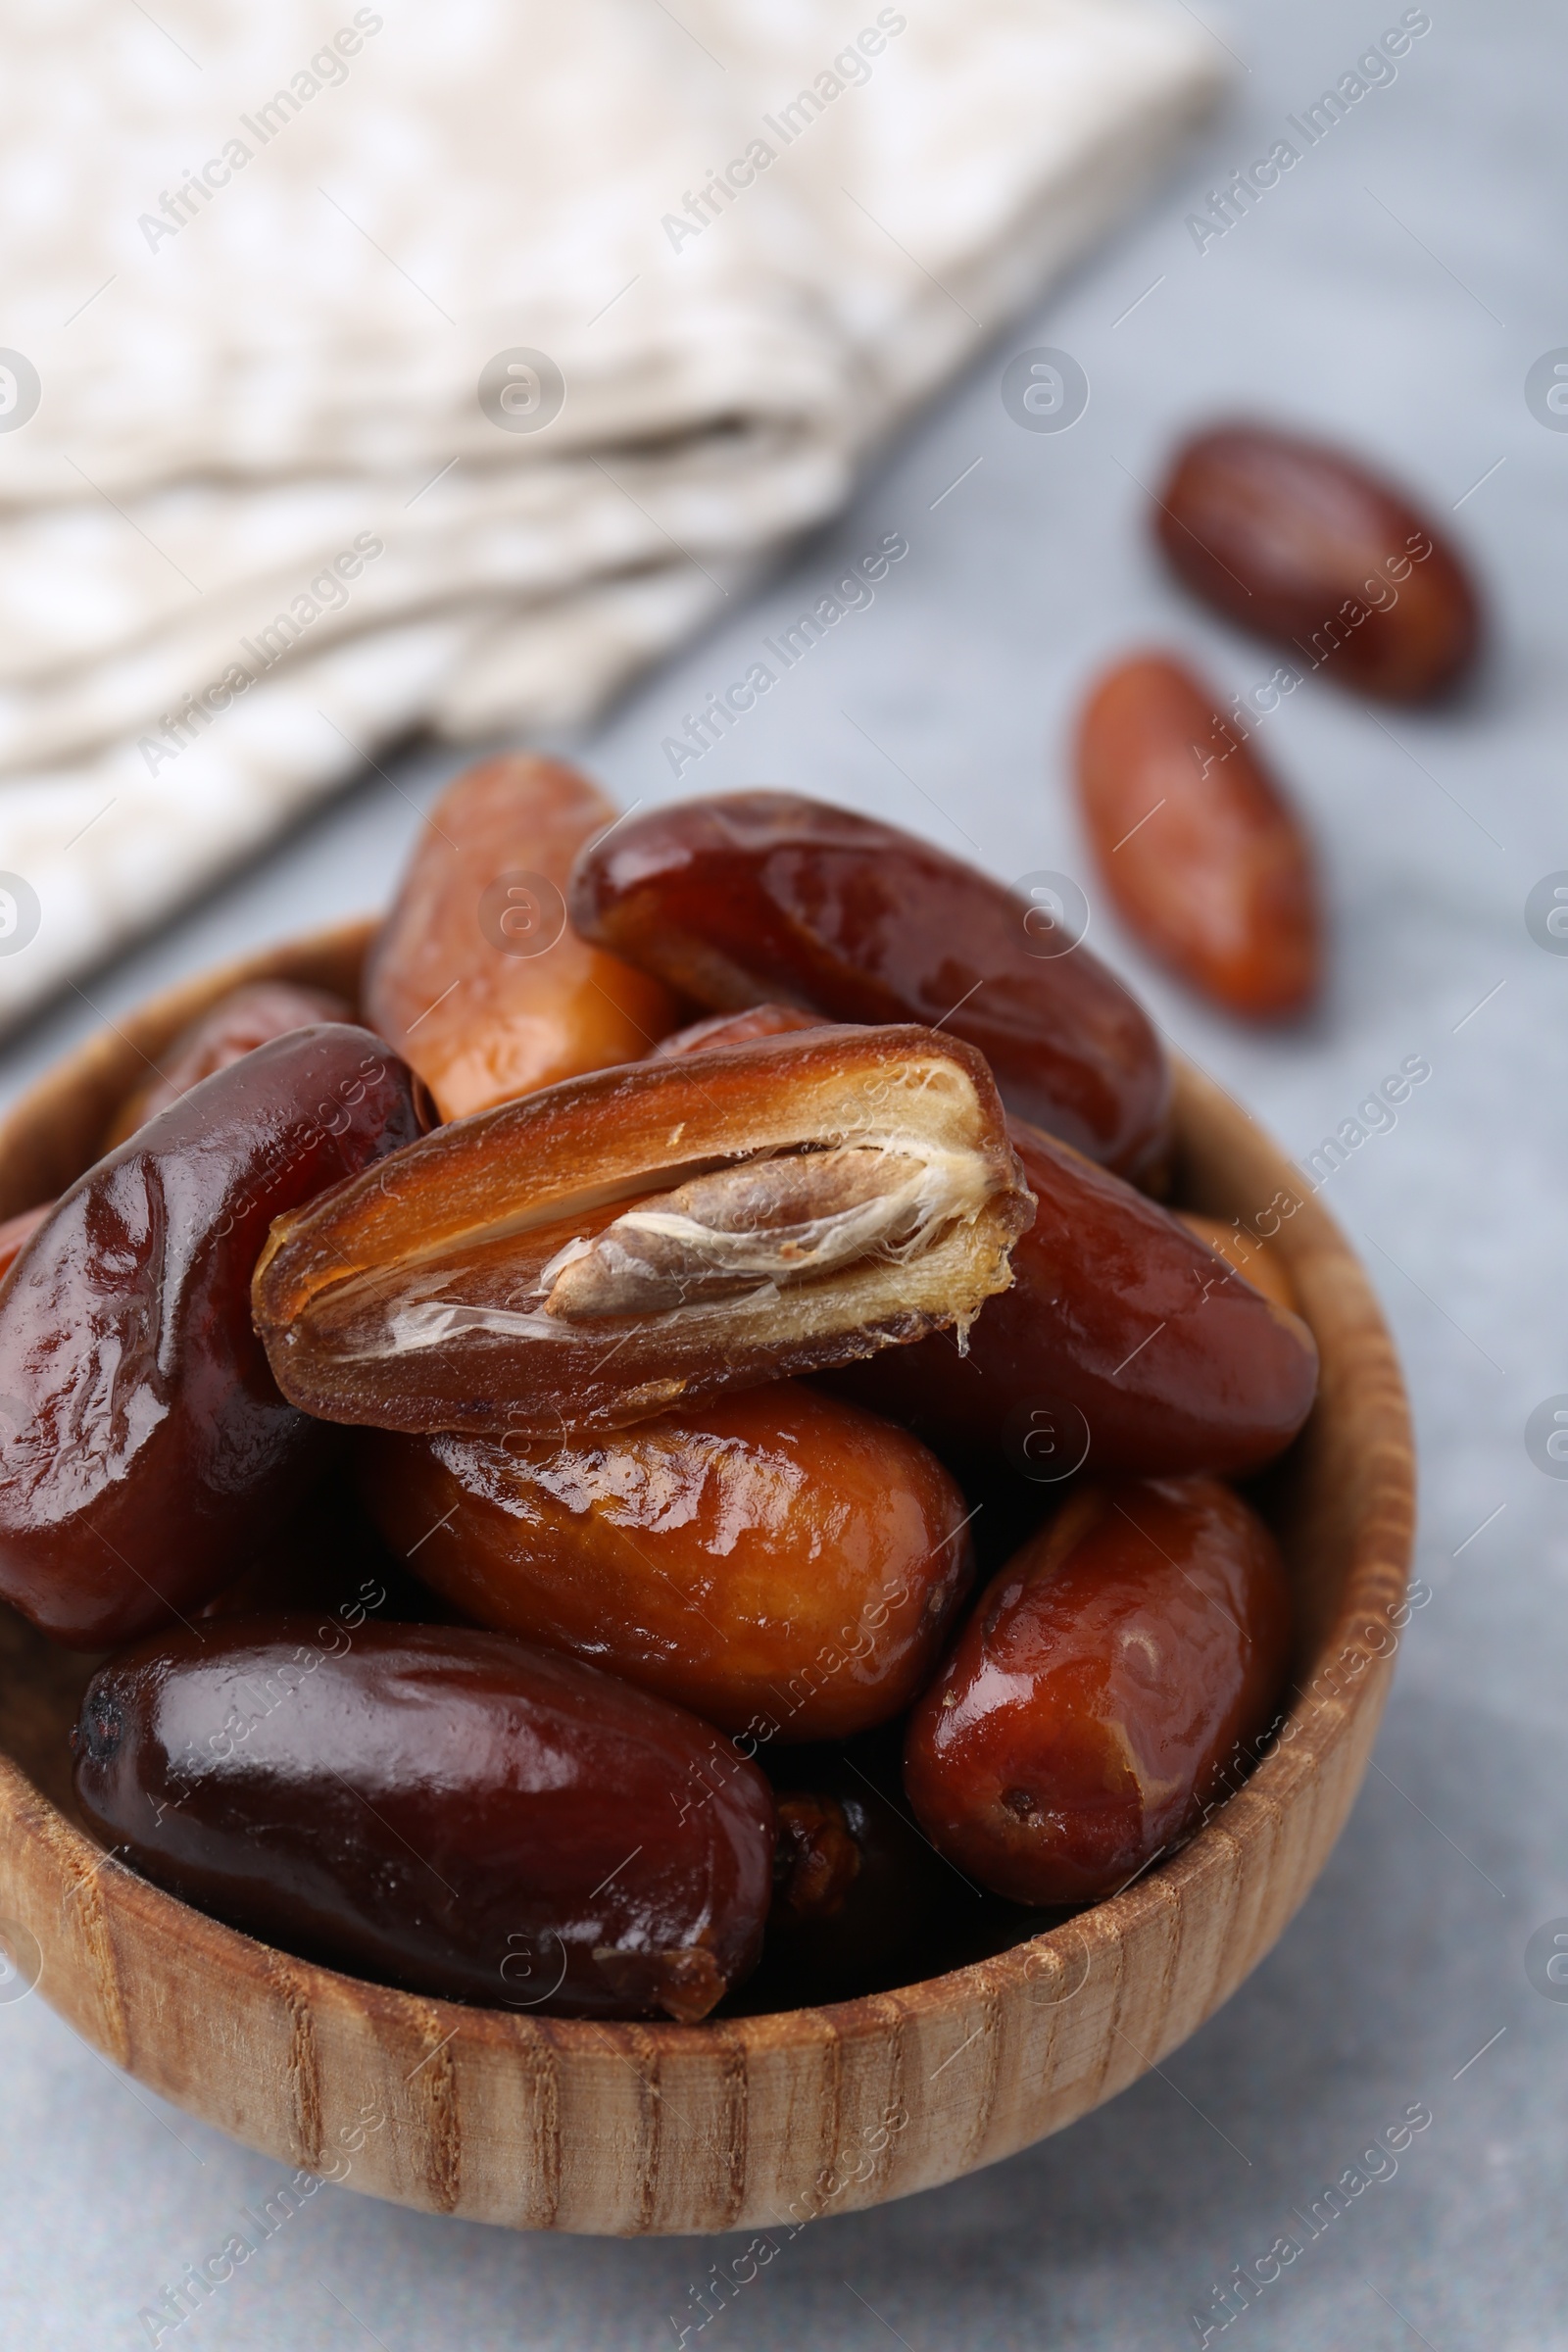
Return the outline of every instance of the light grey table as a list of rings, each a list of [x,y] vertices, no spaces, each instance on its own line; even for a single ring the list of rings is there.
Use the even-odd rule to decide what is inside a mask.
[[[1524,1445],[1532,1409],[1568,1386],[1562,1201],[1568,1144],[1568,964],[1526,931],[1532,886],[1567,865],[1562,518],[1568,441],[1526,407],[1529,368],[1568,339],[1561,272],[1563,20],[1542,0],[1432,0],[1433,27],[1241,223],[1200,252],[1184,222],[1217,177],[1260,153],[1402,13],[1397,2],[1247,0],[1220,26],[1248,63],[1233,110],[1159,203],[995,351],[891,456],[843,521],[765,593],[646,685],[579,749],[623,802],[770,781],[882,811],[1006,875],[1085,865],[1063,783],[1065,735],[1088,672],[1140,640],[1184,647],[1232,692],[1267,676],[1273,658],[1197,612],[1151,560],[1142,493],[1181,426],[1233,409],[1270,413],[1343,435],[1406,478],[1473,553],[1496,624],[1486,682],[1455,714],[1393,717],[1310,684],[1266,722],[1263,744],[1314,821],[1335,911],[1334,985],[1303,1035],[1248,1037],[1165,985],[1098,907],[1094,938],[1142,986],[1168,1031],[1303,1155],[1408,1054],[1426,1055],[1432,1079],[1334,1175],[1325,1196],[1364,1252],[1403,1348],[1423,1447],[1422,1609],[1411,1623],[1374,1770],[1346,1837],[1300,1917],[1240,1994],[1165,2067],[1074,2130],[990,2172],[875,2213],[819,2221],[689,2344],[752,2347],[1178,2347],[1233,2265],[1252,2262],[1412,2102],[1433,2122],[1214,2343],[1399,2352],[1544,2352],[1568,2343],[1568,2235],[1562,2225],[1568,2006],[1534,1988],[1524,1963],[1531,1933],[1568,1913],[1568,1485],[1542,1474]],[[220,2246],[279,2173],[112,2074],[34,1997],[0,2005],[0,2277],[6,2344],[81,2352],[149,2341],[137,2312]],[[225,2348],[670,2346],[723,2242],[524,2238],[402,2213],[328,2186],[169,2341]],[[364,786],[151,945],[98,975],[0,1056],[0,1084],[13,1091],[95,1020],[217,956],[379,900],[449,760],[414,760]],[[908,559],[677,786],[660,746],[699,697],[743,673],[760,642],[887,530],[907,536]],[[1070,350],[1093,384],[1088,414],[1060,435],[1018,430],[998,396],[1004,361],[1033,343]]]

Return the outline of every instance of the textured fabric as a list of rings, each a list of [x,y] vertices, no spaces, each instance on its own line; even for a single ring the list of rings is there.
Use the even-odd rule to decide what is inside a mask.
[[[835,509],[868,448],[1136,196],[1214,91],[1216,49],[1189,16],[1131,0],[458,0],[440,9],[182,2],[176,16],[89,0],[1,0],[0,187],[11,231],[0,384],[0,867],[36,893],[36,936],[0,957],[0,1019],[14,1015],[259,843],[379,746],[418,725],[463,738],[573,720],[733,595],[773,546]],[[500,376],[485,411],[475,391],[487,363],[522,348],[558,369]],[[26,892],[0,899],[0,935],[30,928]]]

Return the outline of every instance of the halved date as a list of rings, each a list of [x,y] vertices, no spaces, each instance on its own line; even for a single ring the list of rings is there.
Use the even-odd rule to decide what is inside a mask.
[[[249,1275],[272,1218],[419,1133],[410,1072],[367,1030],[340,1025],[298,1030],[230,1063],[154,1118],[71,1186],[26,1245],[0,1291],[0,1393],[10,1421],[0,1461],[0,1593],[43,1632],[82,1649],[109,1647],[199,1603],[234,1578],[319,1476],[334,1436],[280,1396],[249,1319]]]
[[[682,804],[628,819],[577,862],[568,899],[577,930],[712,1008],[739,1010],[773,1000],[849,1022],[930,1022],[972,1044],[988,1058],[1006,1106],[1102,1162],[1137,1178],[1162,1167],[1168,1148],[1170,1075],[1155,1032],[1126,988],[1086,949],[1043,956],[1024,899],[927,843],[885,824],[797,795],[756,792]]]
[[[280,1387],[296,1403],[324,1418],[412,1431],[459,1430],[538,1440],[623,1426],[706,1396],[850,1360],[956,1323],[961,1333],[1007,1280],[1010,1247],[1032,1212],[988,1069],[972,1048],[924,1030],[828,1028],[596,1073],[446,1127],[275,1226],[254,1277],[254,1315]]]
[[[380,1526],[421,1578],[471,1620],[584,1657],[695,1710],[726,1732],[793,1742],[845,1737],[900,1712],[929,1678],[950,1621],[973,1576],[965,1502],[944,1467],[904,1429],[795,1381],[724,1396],[605,1436],[535,1445],[455,1436],[378,1435],[364,1442],[361,1491]]]
[[[616,809],[587,778],[561,760],[509,754],[472,766],[448,787],[430,811],[393,908],[370,950],[364,990],[368,1017],[428,1084],[443,1118],[454,1119],[586,1071],[639,1057],[677,1018],[675,1004],[659,981],[581,940],[566,924],[563,890],[577,852],[615,820]]]
[[[1035,1221],[1013,1250],[1013,1287],[988,1303],[970,1332],[966,1356],[941,1336],[833,1374],[836,1391],[905,1423],[946,1457],[1004,1458],[1030,1478],[1048,1479],[1076,1467],[1159,1474],[1205,1470],[1235,1475],[1257,1468],[1288,1445],[1310,1409],[1316,1390],[1318,1350],[1306,1325],[1263,1297],[1177,1217],[1065,1148],[1013,1120],[1008,1129],[1038,1206]]]
[[[1210,1479],[1098,1484],[1081,1490],[988,1586],[947,1664],[910,1716],[904,1782],[918,1820],[941,1851],[995,1891],[1027,1904],[1082,1904],[1105,1897],[1194,1828],[1206,1800],[1249,1769],[1276,1707],[1286,1664],[1291,1610],[1285,1574],[1269,1530],[1239,1496]]]
[[[147,1642],[111,1661],[88,1686],[74,1741],[76,1791],[91,1827],[145,1875],[185,1900],[275,1946],[424,1994],[523,2011],[698,2020],[756,1963],[770,1890],[775,1827],[771,1792],[758,1769],[732,1754],[721,1778],[710,1772],[713,1733],[689,1714],[592,1668],[476,1629],[370,1624],[322,1630],[314,1614],[234,1620]]]

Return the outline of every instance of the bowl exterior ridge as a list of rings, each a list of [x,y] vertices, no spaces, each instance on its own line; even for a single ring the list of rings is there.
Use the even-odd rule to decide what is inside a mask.
[[[852,2003],[691,2027],[608,2025],[483,2010],[398,1993],[279,1953],[187,1908],[104,1853],[75,1822],[63,1733],[94,1661],[66,1657],[0,1611],[0,1918],[23,1923],[40,1946],[39,1992],[103,2055],[177,2105],[280,2162],[412,2207],[517,2228],[623,2234],[751,2229],[781,2242],[808,2221],[929,2187],[1014,2153],[1114,2095],[1191,2035],[1272,1947],[1323,1866],[1360,1787],[1390,1680],[1412,1540],[1413,1461],[1405,1400],[1392,1345],[1362,1268],[1297,1170],[1218,1088],[1181,1064],[1176,1088],[1183,1204],[1251,1223],[1270,1213],[1324,1364],[1314,1416],[1275,1479],[1271,1507],[1301,1608],[1293,1700],[1276,1746],[1185,1846],[1114,1897],[1048,1935],[948,1975]],[[354,995],[371,925],[362,922],[256,955],[162,996],[66,1059],[0,1124],[0,1216],[49,1197],[91,1162],[111,1114],[159,1052],[206,1004],[246,978],[284,976]]]

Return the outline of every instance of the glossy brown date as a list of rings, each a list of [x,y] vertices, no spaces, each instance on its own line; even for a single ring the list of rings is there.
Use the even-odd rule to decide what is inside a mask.
[[[1322,923],[1311,849],[1299,821],[1254,754],[1189,670],[1167,658],[1150,654],[1122,662],[1101,679],[1082,711],[1076,750],[1077,782],[1083,816],[1103,882],[1133,932],[1172,969],[1229,1011],[1259,1020],[1287,1017],[1302,1010],[1318,993],[1321,978]]]
[[[1085,949],[1047,955],[1026,900],[923,841],[879,822],[795,795],[760,792],[689,802],[627,819],[577,862],[568,897],[576,928],[711,1008],[739,1010],[777,1000],[846,1022],[927,1022],[968,1042],[987,1057],[1006,1105],[1100,1161],[1138,1178],[1163,1164],[1169,1143],[1169,1071],[1155,1032],[1124,986]]]
[[[226,994],[184,1029],[162,1055],[152,1073],[125,1101],[106,1136],[104,1150],[112,1150],[200,1082],[264,1044],[298,1028],[354,1021],[350,1005],[329,992],[279,979],[250,982]]]
[[[254,1313],[279,1386],[297,1404],[324,1418],[412,1431],[450,1430],[545,1440],[632,1424],[678,1405],[844,1361],[956,1323],[961,1329],[1007,1280],[1011,1243],[1032,1212],[988,1069],[973,1049],[924,1030],[827,1028],[592,1074],[446,1127],[275,1225],[254,1278]]]
[[[929,1678],[949,1623],[973,1576],[965,1502],[944,1467],[903,1429],[792,1381],[722,1396],[603,1437],[537,1445],[447,1435],[370,1437],[361,1452],[361,1488],[385,1536],[433,1589],[474,1621],[590,1659],[756,1741],[841,1739],[901,1711]]]
[[[1194,1479],[1097,1485],[1080,1490],[987,1588],[949,1661],[911,1715],[905,1756],[905,1787],[920,1824],[942,1851],[995,1891],[1029,1904],[1078,1904],[1104,1898],[1195,1827],[1208,1796],[1251,1757],[1273,1718],[1286,1665],[1290,1618],[1288,1588],[1274,1542],[1256,1513],[1217,1481]]]
[[[1277,1250],[1242,1228],[1239,1219],[1230,1224],[1190,1210],[1177,1211],[1181,1224],[1224,1259],[1236,1274],[1277,1306],[1293,1314],[1299,1314],[1299,1303],[1288,1264]]]
[[[447,789],[431,809],[396,902],[371,951],[363,987],[367,1017],[425,1080],[444,1118],[454,1119],[581,1073],[642,1056],[678,1017],[674,1002],[658,980],[585,943],[567,926],[562,892],[578,850],[612,823],[617,811],[588,779],[562,761],[510,754],[470,768]]]
[[[410,1072],[363,1028],[341,1025],[294,1031],[212,1075],[106,1156],[67,1191],[0,1289],[0,1388],[10,1419],[0,1463],[0,1593],[42,1631],[73,1646],[95,1650],[134,1637],[218,1592],[272,1535],[321,1473],[334,1437],[280,1396],[249,1320],[250,1272],[273,1217],[418,1134]]]
[[[1157,504],[1153,526],[1164,554],[1183,583],[1227,618],[1279,644],[1298,665],[1373,696],[1405,704],[1432,699],[1458,681],[1473,664],[1480,637],[1479,600],[1455,552],[1403,496],[1355,460],[1335,449],[1261,425],[1238,422],[1200,434],[1181,447]]]
[[[496,2007],[583,2015],[701,2018],[756,1962],[770,1889],[775,1819],[764,1778],[737,1756],[717,1786],[702,1778],[714,1735],[690,1715],[589,1667],[476,1629],[368,1624],[323,1638],[315,1616],[266,1615],[150,1641],[111,1661],[88,1686],[75,1738],[77,1794],[92,1829],[145,1875],[185,1900],[272,1945],[421,1993]]]
[[[1006,1460],[1026,1477],[1048,1482],[1076,1468],[1159,1475],[1200,1470],[1240,1475],[1282,1451],[1305,1418],[1316,1393],[1317,1349],[1306,1324],[1258,1294],[1183,1222],[1112,1176],[1015,1121],[1009,1130],[1038,1207],[1034,1223],[1014,1248],[1012,1288],[989,1301],[971,1329],[966,1356],[941,1337],[835,1372],[836,1391],[905,1423],[945,1458]]]

